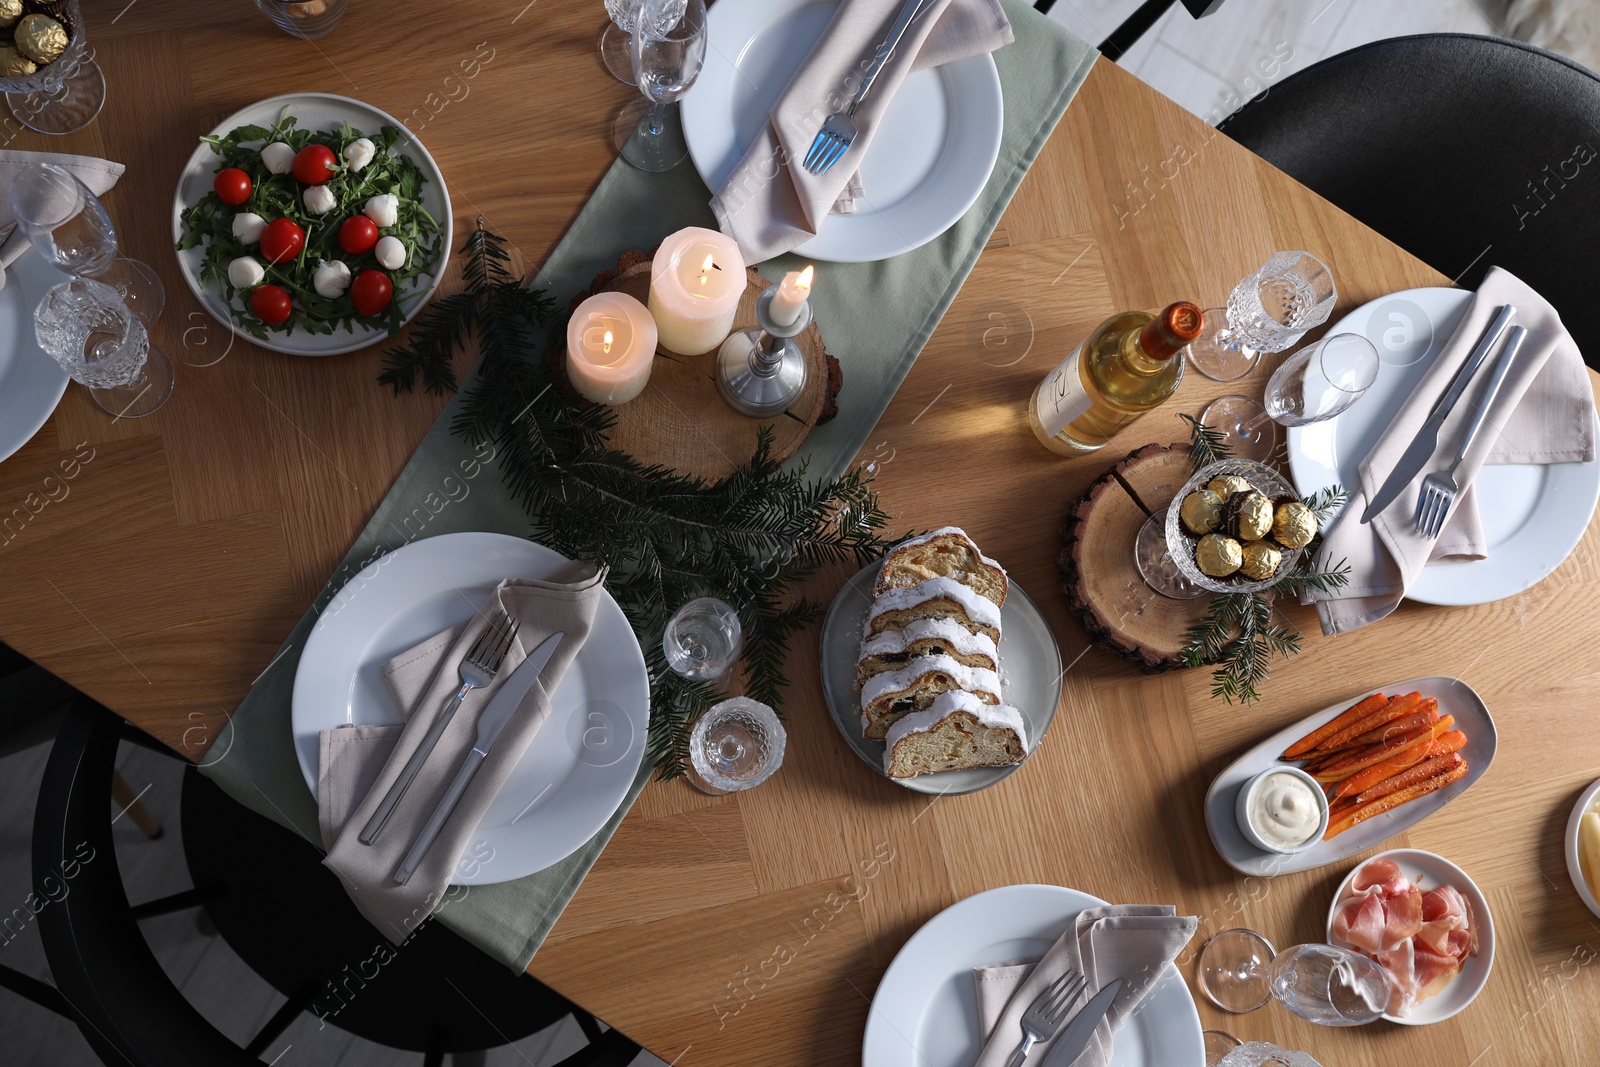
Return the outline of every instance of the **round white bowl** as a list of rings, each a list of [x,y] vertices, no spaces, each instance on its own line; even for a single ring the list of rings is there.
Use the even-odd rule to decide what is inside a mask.
[[[1276,764],[1266,768],[1247,781],[1239,790],[1235,805],[1235,815],[1241,832],[1252,845],[1266,852],[1291,855],[1307,851],[1321,842],[1328,826],[1330,814],[1329,804],[1322,786],[1309,774],[1300,768],[1284,764]],[[1286,773],[1305,781],[1318,799],[1319,820],[1316,831],[1306,842],[1289,848],[1273,845],[1260,836],[1250,823],[1248,816],[1249,804],[1252,796],[1269,775]]]
[[[1600,917],[1600,905],[1584,879],[1579,859],[1578,836],[1579,823],[1582,815],[1600,801],[1600,781],[1596,781],[1583,791],[1573,808],[1565,831],[1565,848],[1568,873],[1580,897],[1592,913]]]

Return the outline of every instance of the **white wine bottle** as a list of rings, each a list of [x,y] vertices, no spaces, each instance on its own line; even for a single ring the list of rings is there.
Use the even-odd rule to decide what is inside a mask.
[[[1027,421],[1044,446],[1063,455],[1084,455],[1098,450],[1120,430],[1173,395],[1181,382],[1184,362],[1180,352],[1202,332],[1203,312],[1194,302],[1176,302],[1158,313],[1139,311],[1122,312],[1106,320],[1042,381],[1029,403]]]

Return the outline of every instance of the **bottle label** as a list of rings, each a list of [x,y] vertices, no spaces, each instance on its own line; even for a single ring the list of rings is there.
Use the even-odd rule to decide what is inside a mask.
[[[1035,396],[1036,416],[1048,437],[1056,437],[1069,425],[1091,409],[1092,401],[1083,386],[1079,365],[1082,348],[1081,344],[1043,381]]]

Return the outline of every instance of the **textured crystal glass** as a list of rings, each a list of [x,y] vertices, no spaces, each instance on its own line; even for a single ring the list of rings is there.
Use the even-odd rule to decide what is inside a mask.
[[[1147,585],[1162,596],[1172,599],[1192,599],[1203,595],[1205,590],[1190,581],[1174,560],[1166,542],[1166,523],[1168,508],[1162,508],[1148,516],[1137,533],[1134,549],[1136,566]]]
[[[751,788],[762,783],[781,765],[786,745],[786,732],[771,707],[745,697],[735,697],[712,706],[696,723],[691,732],[689,743],[691,770],[689,781],[702,791],[713,794],[724,794]]]
[[[68,0],[62,23],[68,26],[69,42],[62,54],[30,75],[16,78],[0,78],[0,92],[4,92],[13,115],[28,128],[47,134],[66,134],[87,126],[99,113],[105,103],[106,85],[103,73],[87,50],[84,23],[77,0]]]
[[[272,22],[287,34],[305,39],[318,39],[330,33],[342,17],[348,5],[348,0],[256,0],[258,8],[270,18]]]
[[[1292,346],[1309,330],[1326,321],[1338,296],[1330,270],[1317,258],[1301,250],[1275,253],[1258,271],[1239,282],[1230,295],[1225,309],[1206,309],[1203,333],[1189,346],[1187,358],[1198,372],[1214,380],[1229,381],[1241,377],[1254,368],[1260,353],[1281,352]]]
[[[614,125],[614,138],[622,157],[635,167],[648,172],[663,172],[680,164],[688,152],[679,130],[668,131],[669,107],[691,88],[703,66],[707,44],[705,0],[643,0],[631,44],[632,63],[636,84],[645,99],[632,102],[620,112]]]
[[[706,597],[690,601],[678,609],[668,621],[663,634],[663,652],[671,669],[685,677],[704,680],[719,677],[735,662],[742,648],[742,627],[735,609],[721,599]]]
[[[1235,1038],[1236,1045],[1220,1059],[1215,1062],[1215,1067],[1322,1067],[1319,1063],[1306,1053],[1288,1050],[1266,1042],[1238,1043]]]
[[[1180,512],[1182,501],[1191,493],[1202,489],[1214,478],[1225,475],[1235,475],[1243,478],[1270,500],[1286,497],[1299,499],[1292,486],[1274,470],[1258,463],[1230,459],[1207,465],[1199,470],[1175,494],[1166,513],[1166,540],[1173,559],[1185,577],[1200,588],[1214,592],[1250,593],[1266,589],[1293,570],[1305,549],[1284,549],[1279,567],[1272,577],[1261,580],[1247,579],[1238,574],[1223,579],[1205,575],[1195,562],[1194,553],[1198,540],[1182,526]]]
[[[87,387],[96,403],[103,409],[121,418],[141,417],[158,409],[172,393],[173,373],[171,361],[161,349],[150,342],[144,325],[126,306],[112,287],[90,278],[76,278],[50,288],[33,312],[36,335],[40,347],[57,361],[73,380]]]

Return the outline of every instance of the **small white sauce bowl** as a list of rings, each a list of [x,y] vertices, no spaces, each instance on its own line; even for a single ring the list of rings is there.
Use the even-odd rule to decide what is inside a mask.
[[[1579,825],[1582,815],[1593,807],[1600,798],[1600,781],[1596,781],[1583,792],[1573,807],[1565,832],[1565,849],[1568,871],[1576,891],[1585,904],[1596,916],[1600,916],[1600,902],[1595,899],[1584,879],[1579,858]]]
[[[1307,851],[1321,842],[1329,824],[1329,805],[1321,784],[1309,774],[1300,768],[1283,764],[1275,764],[1255,775],[1240,788],[1235,805],[1236,819],[1242,834],[1253,846],[1266,852],[1289,855]],[[1292,847],[1284,847],[1271,844],[1262,838],[1251,824],[1249,818],[1249,808],[1254,795],[1266,778],[1275,774],[1289,774],[1302,780],[1309,786],[1317,799],[1319,818],[1316,830],[1306,842]]]

